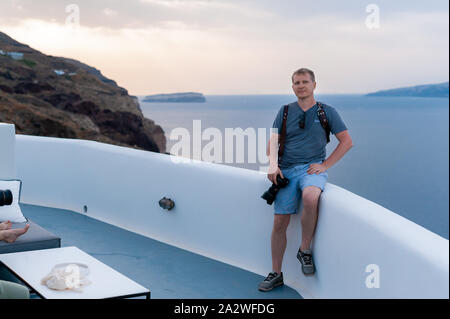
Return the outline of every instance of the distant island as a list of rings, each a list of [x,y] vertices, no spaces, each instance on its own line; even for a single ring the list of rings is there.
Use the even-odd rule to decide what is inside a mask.
[[[206,102],[206,100],[203,94],[202,93],[190,92],[186,92],[182,93],[162,94],[151,95],[145,96],[142,102]]]
[[[425,85],[420,85],[416,86],[399,88],[387,90],[383,90],[372,93],[367,94],[366,96],[382,96],[403,97],[407,96],[416,97],[449,97],[449,82],[444,82],[444,83]]]

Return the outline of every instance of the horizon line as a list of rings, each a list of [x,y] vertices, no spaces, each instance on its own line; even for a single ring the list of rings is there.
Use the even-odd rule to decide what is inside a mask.
[[[156,93],[138,94],[133,94],[129,92],[130,95],[137,96],[157,95],[162,94],[166,94],[189,93],[199,93],[205,95],[214,96],[221,96],[244,95],[295,95],[292,93],[250,93],[252,92],[246,93],[205,93],[196,91],[188,90],[183,91],[161,92]],[[418,86],[429,85],[435,85],[444,84],[449,82],[448,78],[447,80],[443,81],[427,83],[412,85],[404,86],[400,86],[392,88],[384,89],[373,90],[369,92],[343,92],[345,93],[339,92],[334,93],[332,92],[319,92],[314,95],[365,95],[385,91],[398,89],[409,88],[413,88]]]

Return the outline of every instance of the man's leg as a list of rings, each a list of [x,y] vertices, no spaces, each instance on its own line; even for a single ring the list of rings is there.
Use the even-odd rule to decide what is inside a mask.
[[[9,243],[11,243],[15,241],[18,237],[26,233],[28,230],[30,226],[29,224],[26,224],[24,228],[13,229],[1,230],[0,233],[0,241],[4,240],[5,241]]]
[[[317,222],[318,216],[318,206],[320,197],[322,190],[315,186],[308,186],[303,189],[302,193],[302,197],[303,209],[301,213],[302,239],[301,243],[300,250],[303,251],[310,249],[311,242],[313,238]]]
[[[287,243],[286,232],[290,219],[290,214],[274,214],[274,223],[271,238],[272,262],[272,267],[274,272],[281,273],[282,262]]]

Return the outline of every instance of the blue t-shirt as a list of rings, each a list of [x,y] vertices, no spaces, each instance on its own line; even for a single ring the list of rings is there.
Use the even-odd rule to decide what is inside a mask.
[[[318,105],[316,104],[305,112],[301,108],[296,101],[289,104],[287,121],[286,122],[286,135],[284,151],[279,166],[282,170],[296,165],[309,163],[315,161],[324,161],[326,156],[326,134],[325,130],[321,125],[320,121],[317,114]],[[337,112],[334,108],[321,102],[324,111],[328,120],[331,132],[333,135],[348,129]],[[278,133],[281,134],[284,105],[280,108],[272,127],[278,129]],[[299,122],[303,118],[305,122],[304,130],[299,127]]]

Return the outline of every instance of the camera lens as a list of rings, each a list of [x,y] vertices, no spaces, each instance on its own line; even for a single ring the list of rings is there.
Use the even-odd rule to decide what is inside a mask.
[[[265,200],[266,200],[267,204],[272,205],[272,204],[275,199],[276,194],[272,194],[274,193],[272,189],[270,189],[264,193],[261,197],[262,198]]]
[[[260,197],[267,201],[267,204],[271,205],[274,201],[279,190],[287,186],[289,182],[289,178],[284,178],[284,179],[279,175],[277,175],[277,185],[273,183],[272,186]]]
[[[13,195],[11,191],[9,190],[0,190],[0,206],[11,205],[13,201]]]

